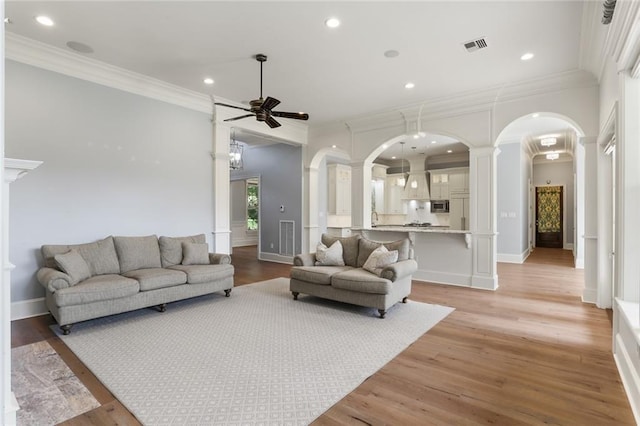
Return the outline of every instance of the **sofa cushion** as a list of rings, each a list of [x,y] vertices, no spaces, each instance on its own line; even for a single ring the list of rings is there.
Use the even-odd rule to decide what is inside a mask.
[[[139,283],[135,280],[118,275],[112,274],[106,274],[92,277],[74,286],[58,290],[54,294],[55,299],[57,306],[65,306],[78,305],[101,301],[117,299],[131,296],[139,292]]]
[[[340,240],[336,241],[329,247],[320,242],[317,246],[315,256],[316,254],[316,261],[315,265],[320,266],[345,266],[343,255],[343,249]]]
[[[140,269],[127,272],[123,274],[126,277],[134,279],[138,281],[140,286],[140,291],[148,291],[187,283],[187,276],[184,272],[175,270],[160,268],[151,268],[149,269]]]
[[[375,274],[381,277],[382,270],[388,266],[397,262],[398,256],[398,250],[389,251],[384,245],[380,245],[377,249],[373,251],[363,266],[363,269],[367,271]]]
[[[175,265],[168,268],[185,272],[187,275],[187,283],[192,284],[205,283],[203,282],[215,281],[233,276],[234,272],[234,267],[229,264],[219,264],[215,265]]]
[[[323,234],[321,238],[322,243],[329,247],[336,241],[340,241],[342,245],[343,249],[343,258],[346,266],[356,267],[358,259],[358,242],[362,236],[356,235],[349,237],[337,237],[331,236],[327,234]]]
[[[134,270],[150,268],[160,268],[161,264],[158,240],[156,235],[136,237],[126,237],[118,236],[114,237],[114,242],[120,265],[120,272],[125,273]]]
[[[183,257],[182,244],[183,242],[190,243],[206,243],[206,239],[204,234],[197,235],[180,237],[172,237],[160,236],[159,241],[162,267],[164,268],[175,265],[181,264]]]
[[[71,279],[70,285],[74,285],[81,281],[91,277],[91,272],[87,263],[76,250],[71,250],[64,254],[58,254],[54,256],[54,258],[59,269],[66,273]]]
[[[210,264],[209,258],[209,254],[208,245],[205,243],[188,243],[182,242],[183,258],[181,264],[186,265],[206,265]]]
[[[331,286],[340,289],[364,293],[381,294],[390,294],[392,283],[388,280],[366,271],[360,268],[356,268],[348,271],[338,273],[332,276],[331,282]]]
[[[407,238],[392,242],[383,243],[370,240],[362,237],[359,241],[358,257],[357,262],[357,267],[362,267],[365,263],[373,251],[382,244],[390,251],[397,250],[398,252],[398,261],[406,260],[409,259],[410,247],[410,240]]]
[[[76,249],[88,265],[92,276],[106,274],[120,274],[120,267],[112,236],[110,236],[102,240],[96,242],[76,245],[43,245],[41,249],[43,255],[45,266],[56,269],[58,268],[54,258],[55,254],[63,254],[72,249]]]
[[[349,266],[296,266],[291,268],[290,277],[298,280],[321,285],[330,285],[332,276],[338,273],[354,269]]]

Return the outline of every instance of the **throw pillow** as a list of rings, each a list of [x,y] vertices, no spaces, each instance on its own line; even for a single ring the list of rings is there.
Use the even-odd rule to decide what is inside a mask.
[[[343,248],[341,242],[337,239],[329,248],[324,244],[320,242],[317,247],[316,252],[316,266],[343,266],[345,265],[343,257]]]
[[[59,254],[54,256],[55,261],[59,268],[71,278],[70,284],[74,285],[81,281],[82,281],[91,277],[89,266],[82,256],[75,250],[71,250],[64,254]]]
[[[380,245],[378,248],[373,251],[363,266],[363,270],[364,269],[381,277],[382,270],[386,267],[392,264],[397,262],[398,258],[398,250],[389,251],[384,245]]]
[[[210,264],[209,258],[208,247],[207,243],[182,243],[182,248],[183,254],[182,265],[201,265]]]

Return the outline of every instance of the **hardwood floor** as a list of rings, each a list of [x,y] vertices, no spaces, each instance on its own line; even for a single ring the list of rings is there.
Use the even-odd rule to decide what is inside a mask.
[[[601,310],[580,300],[584,271],[573,269],[571,252],[560,249],[536,249],[524,264],[498,264],[500,288],[494,292],[425,283],[414,281],[410,300],[452,306],[456,310],[370,378],[317,419],[313,425],[369,424],[374,425],[457,425],[480,424],[516,425],[526,424],[599,425],[634,425],[634,419],[613,360],[610,311]],[[49,315],[12,322],[12,345],[17,346],[47,339],[103,406],[63,424],[68,425],[138,425],[137,421],[49,329],[53,321]],[[290,265],[256,261],[256,247],[234,248],[235,281],[237,285],[289,275]]]

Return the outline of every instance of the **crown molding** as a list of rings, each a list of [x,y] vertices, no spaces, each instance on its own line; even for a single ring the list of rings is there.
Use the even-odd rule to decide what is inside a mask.
[[[44,69],[146,97],[180,106],[209,114],[213,113],[211,99],[207,95],[179,87],[154,78],[130,71],[90,58],[9,32],[5,32],[5,58]]]
[[[629,69],[633,69],[633,77],[640,77],[640,36],[640,2],[632,0],[618,0],[606,39],[604,47],[605,53],[612,56],[617,65],[618,71]]]
[[[602,14],[602,2],[587,1],[583,3],[583,9],[579,58],[579,68],[587,70],[593,73],[600,82],[604,71],[606,63],[605,40],[607,31],[609,26],[601,24]]]
[[[457,95],[430,99],[420,102],[361,116],[353,117],[344,121],[353,133],[358,133],[397,126],[406,127],[408,120],[417,117],[421,124],[435,119],[491,111],[497,106],[521,99],[564,90],[597,86],[598,82],[592,73],[580,69],[576,69],[539,78],[510,83],[479,90],[461,93]]]

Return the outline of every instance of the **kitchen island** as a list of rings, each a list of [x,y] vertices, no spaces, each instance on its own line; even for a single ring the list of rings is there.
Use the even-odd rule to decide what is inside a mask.
[[[472,261],[473,257],[470,231],[462,230],[450,230],[444,227],[394,226],[381,225],[373,228],[352,228],[352,234],[359,234],[366,238],[376,241],[387,242],[405,238],[410,239],[416,260],[418,264],[418,269],[413,275],[414,280],[471,287],[472,277]]]

